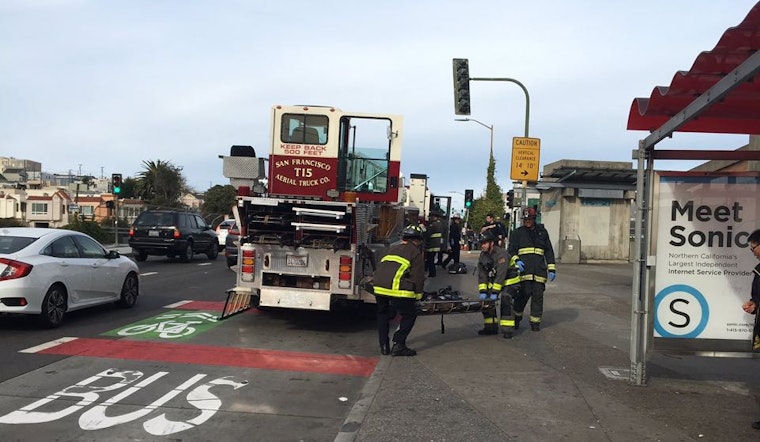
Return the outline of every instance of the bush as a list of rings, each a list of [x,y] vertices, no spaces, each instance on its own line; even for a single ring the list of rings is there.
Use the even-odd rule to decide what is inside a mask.
[[[0,219],[0,228],[9,227],[27,227],[27,224],[20,220],[15,218],[7,218],[3,219]]]
[[[84,233],[89,235],[98,241],[104,243],[108,241],[106,232],[103,229],[99,224],[93,221],[86,221],[75,219],[72,222],[62,227],[64,229],[76,231]]]

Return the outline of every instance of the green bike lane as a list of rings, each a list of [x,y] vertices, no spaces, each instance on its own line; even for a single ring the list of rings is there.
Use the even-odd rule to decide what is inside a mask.
[[[347,333],[350,348],[362,350],[363,356],[343,353],[327,335],[336,332],[332,324],[319,331],[320,315],[302,315],[294,321],[277,314],[262,313],[254,309],[221,321],[216,319],[224,303],[189,301],[168,305],[159,314],[106,331],[95,337],[65,336],[22,350],[24,354],[44,358],[55,358],[53,362],[0,384],[0,424],[5,440],[27,440],[38,437],[53,440],[158,440],[167,439],[198,440],[235,440],[256,434],[261,440],[333,440],[380,359],[368,355],[364,334]]]

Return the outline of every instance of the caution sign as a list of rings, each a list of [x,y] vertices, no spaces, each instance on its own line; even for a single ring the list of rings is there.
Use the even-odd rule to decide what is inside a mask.
[[[513,180],[526,181],[538,181],[539,177],[540,139],[536,138],[520,137],[513,137],[511,172],[510,177]]]

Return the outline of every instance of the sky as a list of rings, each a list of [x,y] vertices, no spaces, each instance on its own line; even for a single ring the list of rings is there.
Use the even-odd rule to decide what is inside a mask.
[[[0,155],[39,161],[44,172],[131,177],[144,170],[142,162],[162,160],[180,167],[189,185],[198,191],[229,183],[218,156],[228,154],[231,144],[251,144],[260,155],[269,149],[269,114],[273,105],[307,104],[335,106],[345,111],[396,114],[404,116],[402,175],[426,174],[432,193],[451,196],[461,206],[464,189],[474,189],[476,196],[485,190],[491,130],[482,125],[493,127],[497,182],[505,191],[511,188],[510,171],[512,138],[525,136],[526,95],[516,83],[471,81],[471,117],[484,124],[455,121],[452,78],[452,58],[468,58],[471,77],[513,78],[526,86],[530,98],[529,137],[541,138],[540,166],[566,159],[633,162],[632,152],[647,133],[625,129],[632,99],[649,96],[655,86],[668,86],[677,70],[688,70],[699,53],[713,48],[727,28],[740,24],[757,0],[685,0],[618,2],[605,0],[461,1],[324,1],[60,0],[0,0]],[[677,134],[657,145],[663,149],[734,149],[748,143],[748,135]],[[656,169],[686,170],[697,163],[667,161],[655,164]]]

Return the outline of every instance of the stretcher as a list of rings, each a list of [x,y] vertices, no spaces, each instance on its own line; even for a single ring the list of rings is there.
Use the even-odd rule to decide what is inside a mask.
[[[490,307],[496,307],[497,300],[485,300],[455,297],[452,299],[426,299],[417,303],[417,312],[418,316],[440,314],[441,328],[441,334],[445,333],[444,316],[449,314],[468,313],[478,313]]]

